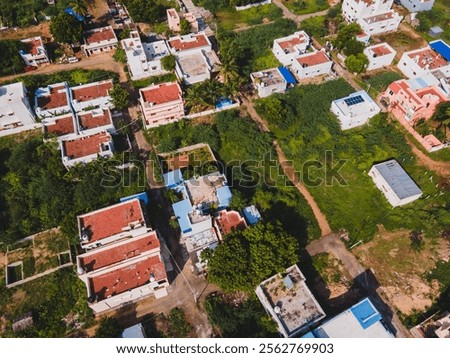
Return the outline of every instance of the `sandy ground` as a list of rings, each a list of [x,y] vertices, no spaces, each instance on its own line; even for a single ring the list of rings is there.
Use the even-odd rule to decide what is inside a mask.
[[[371,242],[353,249],[360,261],[365,267],[371,267],[383,288],[390,302],[402,313],[409,314],[414,310],[422,311],[430,306],[439,293],[438,284],[434,282],[430,284],[423,276],[435,266],[435,262],[439,259],[449,259],[449,246],[443,239],[436,243],[426,240],[425,248],[420,252],[413,252],[409,245],[409,230],[400,230],[393,232],[389,232],[380,227],[379,232]]]

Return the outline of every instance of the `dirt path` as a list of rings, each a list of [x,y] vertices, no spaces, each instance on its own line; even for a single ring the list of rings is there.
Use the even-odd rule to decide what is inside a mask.
[[[273,0],[272,3],[279,7],[283,12],[283,17],[289,19],[294,20],[292,21],[296,22],[298,26],[303,20],[313,17],[326,15],[328,13],[328,9],[322,11],[309,14],[299,15],[297,15],[293,13],[283,4],[281,0]]]
[[[383,287],[380,286],[372,274],[362,266],[353,253],[347,250],[343,242],[337,236],[333,234],[314,241],[307,246],[306,249],[309,255],[312,256],[322,253],[327,253],[331,254],[341,261],[346,270],[352,278],[362,287],[366,290],[368,295],[377,308],[382,313],[384,318],[390,317],[389,322],[395,330],[395,337],[402,338],[411,337],[410,333],[404,326],[395,312],[391,310],[392,304],[386,297]]]
[[[75,69],[79,68],[86,69],[99,69],[111,71],[115,72],[119,74],[120,82],[126,82],[127,78],[125,73],[123,69],[123,65],[115,61],[112,57],[112,53],[105,53],[103,54],[96,55],[86,58],[84,58],[80,61],[76,63],[70,64],[52,64],[38,69],[34,71],[20,74],[2,77],[0,78],[0,82],[7,81],[20,77],[37,74],[47,74],[56,72],[61,71],[66,71]]]
[[[276,140],[272,141],[277,153],[279,162],[285,174],[307,201],[311,208],[321,230],[321,236],[331,235],[332,231],[327,220],[325,215],[321,211],[318,205],[313,197],[302,183],[295,171],[295,170],[290,161],[287,160],[284,153]],[[267,122],[260,117],[254,108],[253,103],[243,96],[243,104],[246,106],[247,110],[251,117],[257,124],[262,131],[270,132]]]
[[[426,168],[435,172],[440,176],[447,179],[450,179],[450,163],[446,162],[436,161],[431,158],[420,150],[413,141],[411,141],[405,134],[405,138],[408,144],[411,148],[413,153],[416,157],[419,163],[420,164],[426,167]],[[442,150],[448,150],[447,148]]]

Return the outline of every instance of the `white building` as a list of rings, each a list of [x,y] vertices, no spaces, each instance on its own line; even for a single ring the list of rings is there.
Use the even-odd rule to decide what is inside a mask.
[[[396,31],[403,17],[398,14],[398,13],[391,9],[393,4],[393,0],[344,0],[342,6],[342,16],[349,22],[357,22],[361,27],[364,33],[371,36],[387,32]]]
[[[112,137],[110,133],[106,131],[105,131],[83,136],[77,136],[73,138],[63,139],[59,141],[63,164],[67,169],[78,164],[86,164],[95,160],[101,157],[113,157],[114,147]]]
[[[131,77],[132,80],[137,80],[151,76],[160,75],[166,73],[161,63],[161,59],[169,54],[169,50],[164,40],[147,43],[142,43],[138,31],[130,31],[130,38],[122,40],[121,44],[127,56],[127,62]]]
[[[87,56],[113,51],[118,45],[118,41],[114,31],[110,25],[105,27],[99,28],[88,31],[84,33],[84,43],[81,48]]]
[[[286,269],[285,273],[280,273],[273,276],[262,282],[256,289],[256,293],[261,303],[267,312],[277,324],[279,333],[286,338],[291,338],[296,337],[308,330],[316,323],[325,317],[325,313],[306,284],[305,278],[296,264]]]
[[[306,334],[301,338],[394,338],[394,336],[383,322],[383,318],[368,297],[364,299],[347,310],[332,318]]]
[[[42,64],[46,64],[50,62],[47,51],[41,37],[36,37],[20,40],[24,43],[30,47],[28,51],[21,50],[19,53],[27,66],[37,67]]]
[[[159,240],[157,233],[147,226],[140,200],[135,198],[121,203],[78,216],[78,224],[81,246],[86,249],[85,253],[77,256],[77,270],[79,277],[86,285],[88,298],[88,305],[97,314],[111,310],[152,295],[157,298],[167,296],[168,282],[166,268],[170,270],[172,265],[167,264],[168,257],[164,256],[161,249],[165,244]]]
[[[269,96],[274,93],[283,93],[287,88],[287,82],[277,67],[269,70],[255,72],[250,75],[253,85],[257,89],[259,97],[262,98]]]
[[[369,119],[373,117],[381,111],[380,107],[379,107],[365,91],[358,91],[346,97],[332,101],[331,110],[339,119],[342,131],[366,124]]]
[[[445,77],[450,77],[450,48],[443,40],[438,40],[430,42],[429,46],[419,49],[407,52],[403,54],[397,66],[404,75],[409,78],[422,77],[430,73],[439,72]]]
[[[70,88],[70,97],[73,109],[76,113],[83,111],[99,108],[101,109],[106,108],[112,109],[113,106],[109,92],[113,87],[113,83],[112,80],[105,80],[103,81],[95,82],[73,87]]]
[[[62,82],[60,83],[52,84],[45,87],[38,88],[35,92],[35,105],[34,109],[37,117],[43,119],[57,116],[69,113],[71,113],[71,108],[69,92],[69,88],[66,82]]]
[[[35,123],[33,111],[29,103],[27,96],[27,89],[21,81],[10,85],[0,86],[0,137],[21,132],[24,131],[34,129],[40,127],[40,125]]]
[[[379,69],[390,65],[395,58],[396,52],[389,44],[385,43],[381,43],[364,48],[364,54],[368,57],[369,63],[367,67],[367,71]]]
[[[199,33],[197,34],[191,34],[183,36],[179,36],[171,37],[168,42],[170,52],[176,56],[176,65],[175,70],[179,79],[184,81],[188,85],[204,81],[213,78],[214,74],[219,71],[220,61],[216,54],[212,49],[211,43],[208,38],[204,33]]]
[[[421,197],[422,193],[420,189],[407,173],[396,160],[390,160],[388,161],[374,165],[369,172],[369,175],[373,180],[378,189],[381,191],[391,205],[395,207],[407,204]]]
[[[305,31],[298,31],[292,35],[274,40],[272,51],[278,60],[285,66],[287,66],[293,63],[295,58],[305,53],[310,45],[310,38]]]
[[[318,76],[323,75],[330,74],[332,71],[333,62],[324,51],[316,51],[318,52],[306,53],[301,55],[295,59],[292,63],[291,69],[295,76],[300,80],[304,79]]]
[[[193,13],[188,12],[186,13],[182,13],[181,16],[179,15],[175,9],[171,8],[172,9],[167,9],[166,11],[168,22],[169,29],[175,32],[179,33],[181,30],[181,20],[184,19],[190,24],[192,33],[195,33],[199,31],[199,26],[198,21],[196,17]]]
[[[427,11],[431,10],[434,4],[435,0],[400,0],[401,4],[405,7],[410,11],[414,13],[423,11]]]
[[[164,83],[150,86],[139,90],[140,96],[140,103],[143,115],[144,125],[147,128],[151,128],[177,121],[184,117],[184,106],[181,88],[178,83],[173,82],[171,83]]]

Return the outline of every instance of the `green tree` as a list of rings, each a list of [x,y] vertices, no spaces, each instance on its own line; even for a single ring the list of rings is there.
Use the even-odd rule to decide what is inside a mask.
[[[112,317],[105,317],[100,321],[100,325],[96,331],[95,336],[97,338],[119,338],[121,335],[122,330],[119,326],[119,323],[117,319]]]
[[[112,102],[117,109],[127,109],[130,103],[130,94],[119,84],[115,84],[110,92],[110,97],[111,95]]]
[[[183,310],[179,308],[173,308],[169,313],[168,317],[169,323],[169,329],[168,333],[169,337],[174,338],[184,338],[189,336],[192,330],[192,328],[186,318],[185,314]]]
[[[113,55],[113,59],[117,62],[124,64],[128,63],[127,62],[127,57],[124,49],[122,48],[117,47]]]
[[[71,44],[79,41],[82,35],[83,30],[80,22],[74,17],[70,15],[65,12],[61,12],[58,16],[52,18],[50,25],[50,31],[53,37],[56,42],[65,43]]]
[[[345,49],[344,47],[343,51],[346,56],[352,55],[356,55],[363,52],[365,45],[363,42],[359,41],[355,38],[352,38],[346,42]]]
[[[135,0],[122,0],[121,2],[126,6],[130,14],[134,21],[139,22],[151,23],[152,24],[161,20],[165,13],[166,7],[159,1]]]
[[[282,270],[298,261],[298,243],[293,237],[289,235],[279,226],[262,223],[242,231],[236,231],[227,236],[227,239],[213,253],[208,263],[208,280],[218,285],[225,291],[253,291],[257,284],[266,278]]]
[[[221,75],[222,76],[224,83],[228,83],[230,80],[233,81],[237,79],[239,77],[238,72],[239,69],[235,59],[232,55],[232,54],[228,52],[225,52],[221,54],[220,76]]]
[[[360,26],[356,23],[351,23],[346,25],[339,30],[336,38],[334,41],[334,46],[339,49],[344,49],[346,46],[348,41],[350,41],[353,39],[362,31]]]
[[[180,26],[181,32],[180,30],[181,35],[185,35],[191,33],[191,25],[186,19],[182,18],[180,21]]]
[[[364,71],[369,62],[367,57],[364,53],[360,53],[356,55],[349,55],[345,61],[346,68],[351,72],[354,73],[360,73]]]
[[[174,71],[175,69],[176,63],[176,59],[174,55],[170,55],[163,57],[161,60],[161,64],[164,70],[169,71]]]
[[[274,96],[271,96],[266,98],[258,100],[257,107],[258,111],[262,111],[267,119],[270,123],[279,124],[286,118],[287,111],[284,105],[280,99]]]
[[[80,15],[84,16],[88,15],[88,10],[90,6],[90,3],[86,0],[73,0],[68,4],[72,7],[73,11]]]
[[[445,102],[438,105],[435,112],[433,116],[433,120],[439,122],[439,128],[443,128],[444,130],[444,138],[447,139],[447,130],[450,126],[450,104],[449,102]]]
[[[0,51],[1,55],[0,58],[0,75],[6,75],[23,72],[24,67],[24,63],[22,59],[19,54],[19,50],[26,50],[28,46],[20,41],[12,40],[2,40],[0,43]]]

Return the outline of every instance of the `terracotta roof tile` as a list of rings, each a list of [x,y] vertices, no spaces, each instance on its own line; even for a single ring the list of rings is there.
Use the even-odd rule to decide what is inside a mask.
[[[433,50],[429,48],[425,48],[407,54],[408,57],[415,61],[420,68],[425,68],[427,67],[431,70],[440,68],[449,64],[442,56]]]
[[[79,102],[83,102],[99,98],[108,96],[109,91],[111,90],[113,86],[112,81],[105,81],[103,82],[99,82],[88,85],[80,87],[76,87],[72,88],[72,97]]]
[[[112,28],[108,27],[103,27],[105,28],[96,29],[85,33],[84,36],[85,41],[87,45],[104,41],[108,41],[113,39],[117,39]]]
[[[229,211],[223,210],[219,212],[219,215],[216,220],[223,234],[228,234],[235,230],[244,230],[247,226],[244,218],[240,216],[239,212],[235,211]]]
[[[155,231],[145,234],[141,237],[124,240],[120,245],[108,248],[110,245],[106,246],[105,250],[99,249],[90,251],[86,254],[78,257],[81,265],[87,273],[101,268],[109,266],[134,257],[146,252],[151,251],[160,247],[160,243]]]
[[[101,132],[90,136],[88,136],[70,140],[63,141],[64,151],[65,155],[70,158],[81,158],[90,155],[96,154],[101,152],[100,145],[106,142],[111,141],[111,137],[109,133],[105,132]]]
[[[110,114],[111,113],[107,110],[103,110],[101,113],[89,112],[79,115],[78,116],[80,126],[84,128],[85,129],[90,129],[99,127],[111,124],[112,122]]]
[[[38,107],[43,108],[41,109],[48,110],[53,109],[69,105],[68,104],[67,93],[64,85],[59,86],[50,88],[50,96],[42,96],[38,97],[37,101]]]
[[[139,200],[131,200],[86,214],[79,216],[79,224],[81,228],[85,228],[89,234],[89,242],[94,242],[121,233],[123,228],[134,222],[144,223],[144,220]]]
[[[196,39],[182,41],[181,39],[170,40],[168,45],[177,51],[181,51],[198,48],[203,47],[209,45],[208,41],[205,35],[201,34],[199,34],[192,36]]]
[[[54,121],[54,124],[50,124],[48,125],[44,124],[44,129],[45,133],[54,134],[58,136],[60,136],[70,134],[75,132],[74,126],[73,123],[73,118],[71,114],[66,115],[66,116],[59,118]]]
[[[30,45],[30,50],[27,52],[32,55],[36,55],[39,54],[38,48],[44,45],[41,38],[39,37],[35,37],[37,38],[33,38],[22,40],[22,42],[23,42],[29,45]]]
[[[370,50],[378,57],[379,57],[391,54],[391,50],[387,47],[384,45],[379,45],[381,46],[372,47]]]
[[[157,86],[145,88],[141,90],[141,95],[145,102],[152,103],[156,105],[170,102],[175,101],[181,99],[181,89],[177,83],[165,83]]]
[[[129,266],[110,271],[102,275],[94,277],[90,277],[89,280],[92,290],[96,295],[98,300],[102,300],[110,296],[116,295],[141,286],[149,282],[152,273],[157,281],[168,278],[167,277],[164,264],[160,259],[158,255],[152,256],[135,263],[130,264]]]
[[[301,57],[296,59],[300,65],[313,66],[320,64],[329,62],[331,61],[326,54],[322,51],[317,51],[319,52],[312,53]]]

